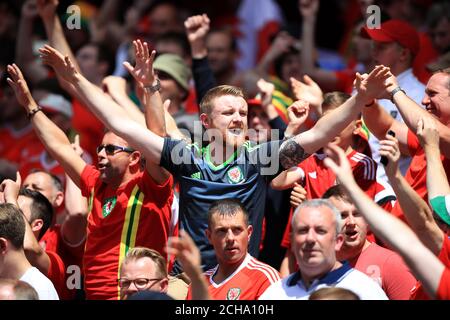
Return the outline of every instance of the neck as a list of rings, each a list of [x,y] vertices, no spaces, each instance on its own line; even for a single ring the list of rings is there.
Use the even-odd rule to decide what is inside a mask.
[[[370,244],[371,243],[367,240],[366,240],[363,245],[360,249],[347,250],[343,247],[342,246],[341,250],[336,253],[337,255],[337,259],[340,261],[345,261],[345,260],[349,262],[351,266],[354,266],[358,260],[361,254]]]
[[[313,281],[320,279],[330,272],[331,272],[337,269],[342,266],[342,265],[343,264],[338,261],[336,261],[331,269],[329,269],[325,270],[320,273],[309,274],[303,271],[301,271],[301,277],[304,284],[306,288],[309,288]]]
[[[219,262],[219,266],[216,273],[213,277],[213,279],[216,283],[220,283],[226,279],[239,268],[240,265],[242,264],[246,257],[246,254],[239,262],[232,264],[227,263]]]
[[[237,148],[226,145],[218,144],[214,141],[209,144],[210,155],[211,157],[211,163],[212,161],[214,165],[220,165],[227,161],[234,154]]]
[[[18,250],[10,250],[4,262],[3,271],[0,275],[0,278],[20,279],[27,270],[33,266],[28,262],[28,261],[24,253],[23,249]]]

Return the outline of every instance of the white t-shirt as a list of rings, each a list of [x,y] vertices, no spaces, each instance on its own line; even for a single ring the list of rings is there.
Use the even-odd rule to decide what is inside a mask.
[[[298,272],[294,273],[270,286],[260,297],[259,300],[307,300],[312,293],[319,289],[327,287],[338,287],[350,290],[359,296],[361,300],[388,300],[388,298],[382,289],[379,284],[363,273],[353,268],[347,262],[344,265],[337,269],[330,272],[324,277],[313,282],[308,289],[305,287]]]
[[[20,280],[28,283],[35,289],[38,294],[40,300],[59,300],[59,297],[56,291],[52,282],[43,274],[35,267],[31,267],[23,274]]]

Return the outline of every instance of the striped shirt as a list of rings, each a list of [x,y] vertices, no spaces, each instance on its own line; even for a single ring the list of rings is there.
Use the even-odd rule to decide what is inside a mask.
[[[220,283],[216,283],[213,279],[218,270],[218,266],[205,272],[205,276],[209,284],[209,291],[212,299],[219,300],[257,300],[265,291],[270,286],[281,279],[277,270],[266,264],[261,262],[254,258],[249,253],[238,268],[226,279]],[[187,300],[191,300],[191,288],[189,289]]]
[[[118,281],[119,275],[119,266],[130,248],[141,246],[154,249],[167,258],[165,250],[171,227],[171,206],[173,198],[172,183],[171,177],[162,185],[157,185],[145,171],[137,174],[132,180],[113,190],[100,180],[100,172],[92,166],[85,166],[81,176],[81,189],[83,196],[89,197],[90,212],[88,218],[87,237],[83,263],[86,295],[88,299],[119,299],[119,293]]]

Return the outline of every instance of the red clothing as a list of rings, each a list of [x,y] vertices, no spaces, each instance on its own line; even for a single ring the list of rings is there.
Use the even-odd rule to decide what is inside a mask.
[[[68,289],[66,285],[66,271],[64,262],[58,254],[52,251],[46,250],[46,252],[50,260],[49,269],[47,273],[47,277],[51,280],[57,292],[60,299],[63,300],[68,300],[71,296]]]
[[[366,249],[362,251],[357,260],[350,264],[356,269],[366,274],[378,283],[382,288],[390,300],[409,300],[412,288],[416,285],[416,280],[400,256],[395,252],[382,247],[372,242]]]
[[[19,164],[21,158],[22,152],[22,147],[35,143],[38,139],[34,132],[33,127],[30,125],[20,130],[15,130],[11,127],[6,126],[0,129],[0,158],[5,159],[11,162]]]
[[[450,238],[446,235],[445,235],[443,244],[440,252],[438,256],[439,260],[445,265],[447,270],[450,268]],[[427,295],[420,282],[417,282],[415,287],[412,291],[410,300],[428,300],[430,299],[428,295]]]
[[[83,263],[86,295],[88,299],[119,299],[119,291],[117,281],[121,262],[130,248],[141,246],[154,249],[167,258],[165,250],[169,234],[171,217],[171,206],[173,199],[173,193],[172,189],[173,181],[171,177],[162,185],[157,185],[146,171],[138,173],[132,180],[114,190],[100,180],[100,172],[92,166],[85,166],[81,176],[81,189],[83,196],[89,197],[92,209],[88,216],[87,237]]]
[[[77,100],[73,98],[72,102],[73,114],[71,124],[72,128],[80,135],[80,144],[81,148],[89,153],[91,157],[96,164],[97,158],[96,147],[101,144],[102,139],[104,135],[104,127],[101,121],[96,118],[94,114]]]
[[[336,184],[336,177],[332,170],[326,167],[324,163],[325,154],[313,154],[297,166],[303,171],[303,185],[307,193],[306,198],[309,200],[319,198],[331,187]],[[367,195],[373,199],[379,191],[384,189],[376,180],[376,172],[377,166],[374,160],[366,155],[354,150],[346,156],[350,163],[356,181],[360,187],[364,190]],[[290,229],[293,210],[291,210],[290,214],[281,245],[283,247],[290,248]]]
[[[437,299],[442,300],[450,300],[450,268],[445,268],[442,274],[437,293]]]
[[[270,285],[280,280],[278,271],[268,265],[257,260],[248,254],[245,259],[235,272],[219,284],[214,282],[213,277],[217,270],[218,266],[204,273],[209,284],[209,291],[213,300],[257,300]],[[187,298],[188,301],[192,299],[191,287],[189,287]]]
[[[425,154],[420,144],[418,139],[414,133],[409,130],[407,140],[408,147],[412,158],[410,166],[406,172],[405,179],[424,201],[428,203],[428,198],[426,182],[426,159]],[[406,222],[406,220],[404,217],[402,210],[397,200],[391,212],[393,215],[401,219]],[[450,179],[450,160],[441,155],[441,159],[448,179]]]

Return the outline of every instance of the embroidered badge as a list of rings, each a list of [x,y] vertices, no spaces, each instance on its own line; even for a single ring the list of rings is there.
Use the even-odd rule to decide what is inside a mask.
[[[107,199],[106,198],[104,205],[103,204],[102,214],[104,218],[108,216],[110,214],[114,207],[116,203],[116,197],[112,197]]]
[[[238,300],[239,296],[240,296],[241,290],[240,288],[230,288],[227,293],[227,295],[226,299],[229,300]]]
[[[236,184],[242,181],[243,177],[243,175],[241,169],[237,166],[236,166],[232,168],[227,172],[228,179],[230,183],[235,184]]]
[[[201,173],[199,172],[195,172],[197,173],[193,173],[191,176],[191,178],[196,179],[201,179]]]

